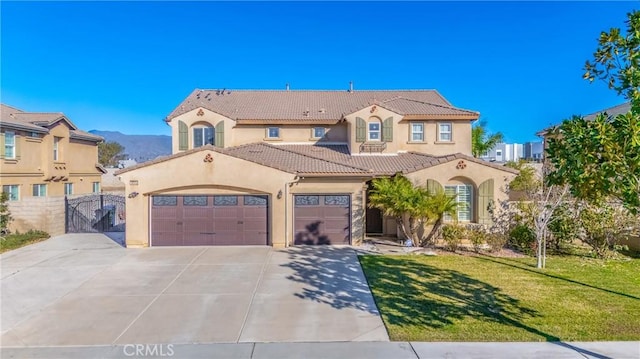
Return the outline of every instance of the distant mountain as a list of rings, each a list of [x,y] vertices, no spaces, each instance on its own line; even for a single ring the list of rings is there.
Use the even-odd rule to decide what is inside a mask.
[[[90,133],[103,137],[108,142],[117,142],[125,148],[124,153],[130,158],[139,163],[155,159],[157,157],[171,154],[171,137],[166,135],[128,135],[115,131],[109,131],[91,130]]]

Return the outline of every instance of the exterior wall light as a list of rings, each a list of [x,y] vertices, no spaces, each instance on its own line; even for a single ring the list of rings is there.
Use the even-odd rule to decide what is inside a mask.
[[[136,198],[134,197],[138,196],[139,193],[137,192],[131,192],[128,196],[128,198]]]
[[[277,194],[277,199],[281,199],[283,194],[282,191],[283,190],[279,190]]]

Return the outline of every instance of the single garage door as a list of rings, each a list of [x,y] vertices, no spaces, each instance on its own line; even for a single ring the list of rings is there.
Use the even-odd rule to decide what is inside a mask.
[[[351,220],[350,209],[350,195],[294,195],[294,245],[313,244],[350,244],[350,224]]]
[[[267,222],[268,204],[267,196],[248,195],[178,196],[159,195],[152,197],[151,216],[151,246],[184,246],[207,245],[268,245],[268,226]]]

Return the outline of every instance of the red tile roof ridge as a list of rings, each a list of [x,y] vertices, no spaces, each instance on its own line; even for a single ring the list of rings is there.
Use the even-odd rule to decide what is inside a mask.
[[[474,114],[479,114],[479,112],[461,108],[457,107],[455,107],[449,103],[449,106],[445,106],[443,105],[430,102],[423,101],[415,99],[402,96],[401,97],[400,95],[395,98],[389,99],[382,101],[383,104],[394,101],[400,99],[424,104],[443,108],[456,110],[473,113]]]

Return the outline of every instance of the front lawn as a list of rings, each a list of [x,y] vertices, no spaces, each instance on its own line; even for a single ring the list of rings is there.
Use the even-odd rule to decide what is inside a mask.
[[[0,238],[0,253],[4,252],[21,247],[48,239],[50,237],[48,233],[41,231],[28,231],[30,232],[22,233],[10,234]]]
[[[455,255],[431,257],[415,256],[361,256],[360,260],[391,339],[397,341],[553,341],[640,340],[640,259],[607,261],[574,257],[555,257],[547,259],[547,269],[541,270],[535,269],[535,258],[505,258],[462,256]]]

